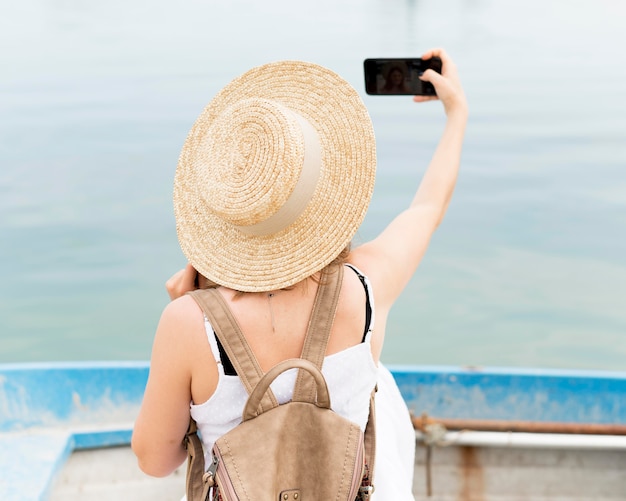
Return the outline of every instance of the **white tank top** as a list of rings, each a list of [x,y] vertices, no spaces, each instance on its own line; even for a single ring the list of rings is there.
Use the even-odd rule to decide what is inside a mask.
[[[373,294],[368,279],[352,266],[348,265],[359,275],[366,289],[371,315],[364,342],[326,357],[323,363],[322,370],[328,386],[331,399],[331,406],[334,411],[357,424],[364,430],[369,416],[369,397],[377,381],[378,370],[371,353],[371,336],[374,320]],[[214,442],[220,437],[241,423],[243,410],[248,397],[248,393],[237,375],[226,375],[222,364],[215,333],[209,321],[205,317],[205,327],[209,343],[218,368],[219,377],[215,393],[205,402],[197,405],[192,403],[190,412],[199,429],[204,447],[207,466]],[[293,369],[278,376],[270,386],[279,404],[285,403],[291,400],[298,370]]]

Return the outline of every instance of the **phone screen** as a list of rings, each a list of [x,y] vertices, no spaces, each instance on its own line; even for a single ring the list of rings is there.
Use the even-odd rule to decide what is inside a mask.
[[[432,83],[422,81],[418,78],[429,68],[441,73],[441,59],[437,57],[425,60],[420,58],[404,59],[397,58],[365,59],[364,66],[365,87],[367,94],[374,95],[437,95]]]

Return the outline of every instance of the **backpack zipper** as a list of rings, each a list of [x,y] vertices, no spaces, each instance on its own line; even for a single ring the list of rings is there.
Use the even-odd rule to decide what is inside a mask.
[[[220,493],[221,498],[225,501],[238,501],[239,499],[234,489],[227,471],[223,463],[221,454],[217,446],[213,448],[213,464],[216,464],[216,482]],[[221,468],[217,467],[219,463],[223,464]]]
[[[355,500],[360,493],[360,489],[365,472],[365,465],[364,450],[363,441],[361,441],[358,448],[357,453],[356,464],[361,466],[359,468],[355,466],[351,485],[352,487],[348,500]]]

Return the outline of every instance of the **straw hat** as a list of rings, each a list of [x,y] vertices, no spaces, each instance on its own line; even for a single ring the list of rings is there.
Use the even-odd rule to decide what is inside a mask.
[[[181,152],[174,183],[174,205],[179,243],[188,260],[200,273],[216,283],[238,290],[253,292],[273,290],[293,285],[323,268],[333,260],[351,240],[364,218],[374,186],[376,157],[374,132],[368,113],[357,92],[344,80],[332,71],[314,64],[296,61],[282,61],[254,68],[234,80],[219,92],[203,111],[191,130]]]

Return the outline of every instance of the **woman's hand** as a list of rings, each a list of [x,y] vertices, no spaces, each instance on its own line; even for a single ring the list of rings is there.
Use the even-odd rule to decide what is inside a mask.
[[[182,296],[186,293],[197,288],[196,285],[196,281],[198,274],[191,264],[187,264],[185,268],[177,272],[167,280],[165,286],[169,295],[171,300],[174,300]]]
[[[435,56],[439,57],[442,61],[442,72],[440,74],[430,69],[424,72],[420,79],[432,83],[437,93],[437,96],[415,96],[413,101],[422,102],[434,100],[441,100],[445,109],[446,115],[450,116],[459,113],[467,116],[467,103],[457,71],[456,66],[452,60],[443,49],[432,49],[422,55],[422,59],[429,59]]]

